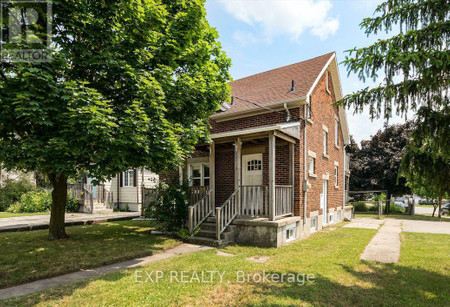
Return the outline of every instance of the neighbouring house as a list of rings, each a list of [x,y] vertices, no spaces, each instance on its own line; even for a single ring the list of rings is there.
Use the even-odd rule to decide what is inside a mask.
[[[100,184],[93,184],[92,178],[88,177],[83,178],[83,184],[79,184],[69,185],[69,190],[76,194],[81,201],[80,211],[87,213],[107,213],[112,212],[114,208],[125,210],[141,212],[142,208],[144,189],[148,189],[155,188],[159,180],[159,176],[147,169],[132,169],[116,175],[113,179],[107,181]]]
[[[349,171],[345,145],[350,143],[345,110],[332,104],[343,97],[335,52],[329,53],[315,58],[247,77],[231,82],[232,98],[230,103],[223,104],[222,109],[211,117],[211,144],[198,144],[195,152],[175,174],[188,180],[198,195],[189,209],[189,226],[192,242],[215,245],[232,242],[264,246],[280,246],[288,242],[304,237],[317,230],[350,217],[350,212],[345,207]]]

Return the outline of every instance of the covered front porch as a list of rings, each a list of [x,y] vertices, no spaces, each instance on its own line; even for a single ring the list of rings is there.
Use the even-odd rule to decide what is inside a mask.
[[[215,223],[214,238],[220,241],[222,235],[232,223],[249,225],[253,222],[259,225],[266,222],[272,226],[278,224],[274,222],[294,216],[295,199],[298,186],[295,182],[295,162],[298,166],[299,155],[295,155],[298,149],[298,139],[295,134],[286,132],[282,126],[270,126],[222,133],[212,134],[212,144],[204,145],[198,156],[187,161],[187,172],[192,184],[193,196],[192,204],[189,208],[189,230],[192,235],[207,220]],[[201,187],[201,182],[209,185]]]

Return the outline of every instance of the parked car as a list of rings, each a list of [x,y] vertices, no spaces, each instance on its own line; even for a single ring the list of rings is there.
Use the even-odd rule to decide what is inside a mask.
[[[400,201],[396,201],[395,200],[394,205],[404,208],[406,208],[406,206],[404,202]]]
[[[441,215],[448,214],[446,215],[450,215],[450,203],[447,203],[441,207]]]

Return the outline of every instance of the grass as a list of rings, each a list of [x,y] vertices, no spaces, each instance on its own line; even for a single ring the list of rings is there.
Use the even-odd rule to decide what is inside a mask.
[[[384,306],[388,305],[407,306],[446,306],[450,299],[448,285],[450,281],[450,261],[449,256],[450,242],[448,235],[420,234],[403,233],[401,237],[402,245],[400,262],[396,264],[381,264],[366,262],[358,258],[377,230],[365,229],[336,228],[318,232],[306,239],[277,249],[236,246],[227,247],[221,250],[235,257],[218,256],[216,249],[177,257],[148,265],[142,268],[132,269],[70,284],[19,298],[2,301],[2,306],[101,306],[113,305],[136,306],[177,306],[184,305],[213,306],[321,306]],[[242,282],[236,277],[239,270],[248,274],[260,273],[264,271],[272,273],[314,274],[315,280],[302,285],[298,282]],[[169,278],[172,270],[172,277],[186,270],[188,277],[195,271],[214,271],[225,272],[221,282],[217,275],[212,281],[185,283]],[[148,273],[162,271],[164,277],[158,281],[136,282],[136,276],[144,276]],[[268,262],[256,264],[245,259],[251,256],[269,256]]]
[[[39,230],[23,232],[8,232],[0,233],[0,288],[72,272],[139,257],[150,255],[178,245],[180,242],[169,238],[151,235],[149,222],[143,221],[122,221],[91,225],[67,227],[66,231],[71,238],[52,242],[47,239],[48,230]]]
[[[30,213],[18,213],[4,212],[0,212],[0,218],[4,218],[17,217],[24,216],[41,215],[46,215],[50,214],[50,212],[46,212]]]

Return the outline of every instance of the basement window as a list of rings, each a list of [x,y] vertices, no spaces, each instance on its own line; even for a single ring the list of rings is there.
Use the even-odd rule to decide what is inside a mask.
[[[329,213],[329,222],[330,224],[334,223],[334,214],[333,213]]]
[[[311,224],[311,229],[310,227],[311,232],[312,232],[316,231],[318,226],[317,225],[317,216],[313,217],[310,218]]]
[[[294,222],[293,224],[286,226],[286,242],[289,242],[295,239],[295,232],[296,226]]]

